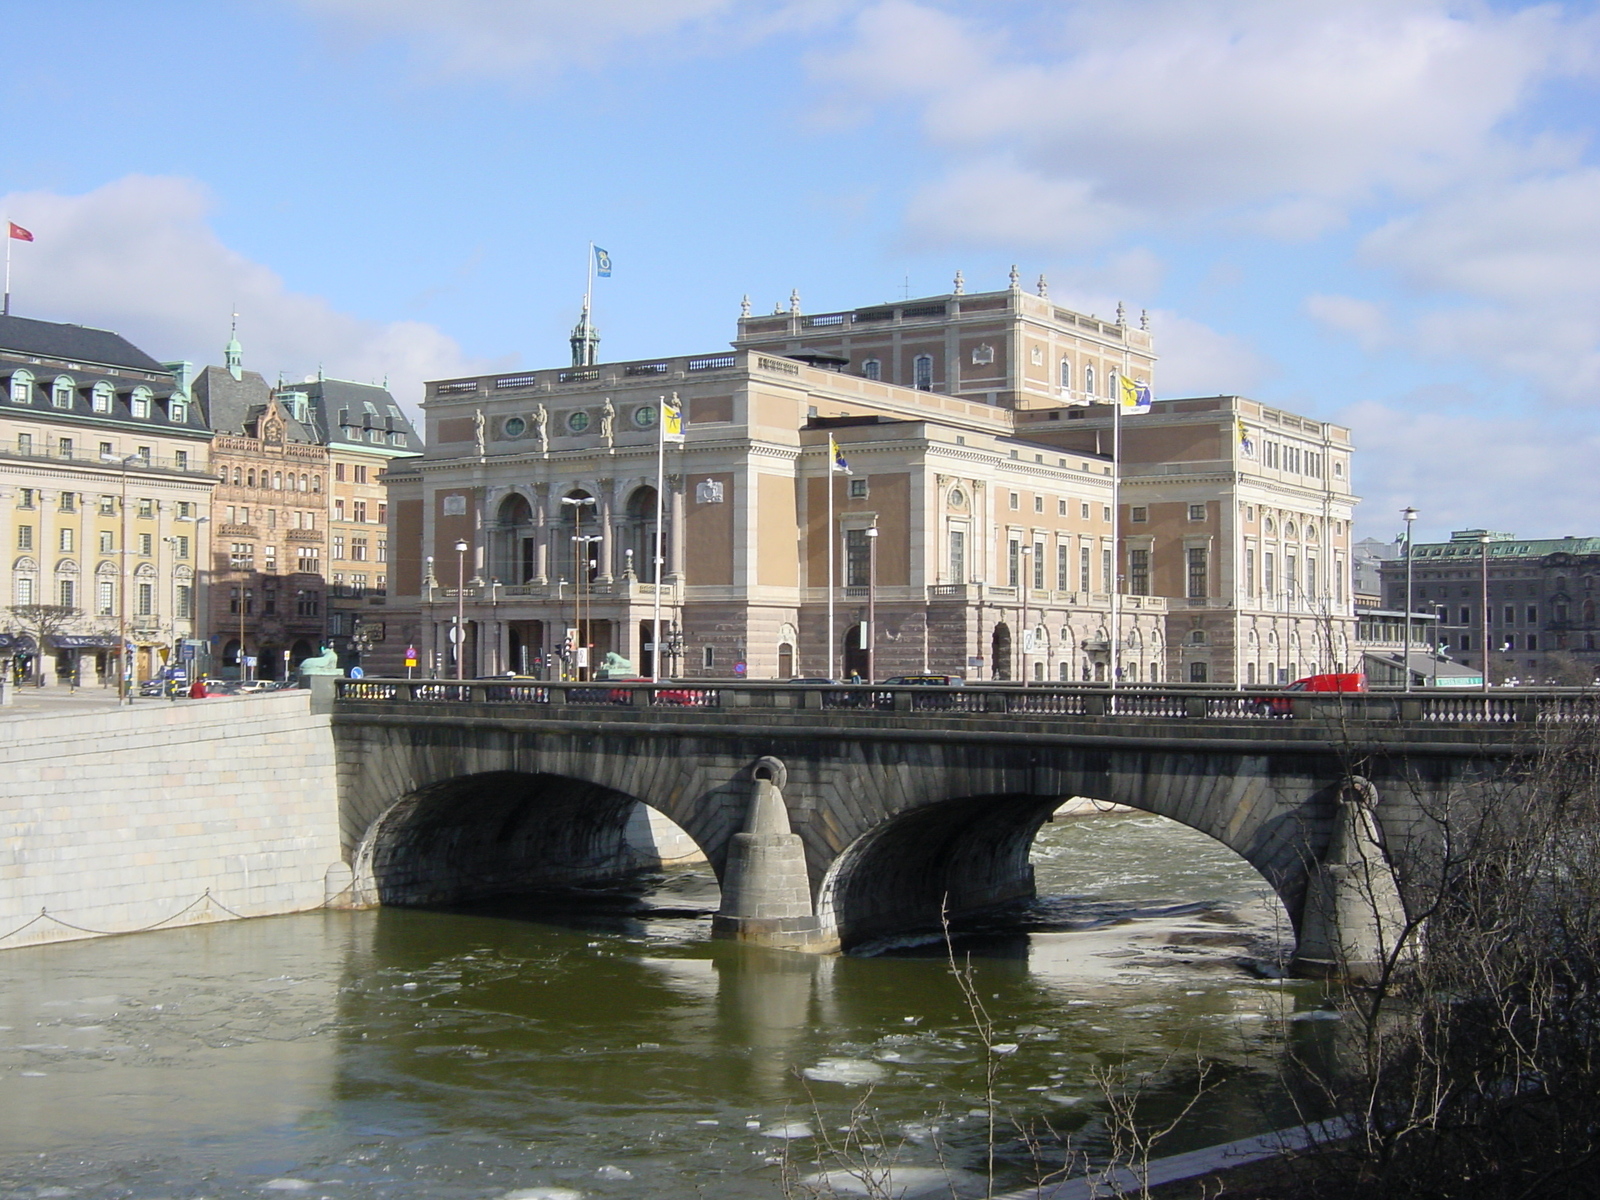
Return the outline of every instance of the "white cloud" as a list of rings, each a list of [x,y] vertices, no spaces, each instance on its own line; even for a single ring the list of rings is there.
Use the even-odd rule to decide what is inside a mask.
[[[1157,395],[1167,397],[1191,395],[1248,394],[1274,373],[1274,364],[1244,340],[1233,335],[1220,332],[1194,320],[1167,311],[1157,311],[1150,314],[1159,358],[1155,374]]]
[[[337,311],[322,298],[290,290],[279,274],[225,246],[206,221],[212,201],[203,186],[190,179],[130,175],[82,195],[16,192],[3,198],[4,208],[37,239],[14,252],[13,314],[114,329],[158,359],[220,363],[230,315],[237,308],[247,365],[274,381],[280,369],[292,380],[322,368],[328,375],[362,381],[388,379],[396,396],[413,408],[421,398],[423,380],[493,369],[493,364],[467,359],[456,342],[431,325],[413,321],[381,322]]]
[[[1422,195],[1479,172],[1492,160],[1499,170],[1573,150],[1548,138],[1521,148],[1505,140],[1499,130],[1537,84],[1583,60],[1595,43],[1594,21],[1570,21],[1551,5],[1511,12],[1448,0],[1347,0],[1337,5],[1285,4],[1269,0],[1151,0],[1135,5],[1106,0],[1043,7],[1033,27],[1024,29],[1008,6],[1009,38],[983,24],[999,9],[985,8],[969,19],[913,0],[882,0],[859,15],[849,47],[812,62],[817,77],[850,95],[914,106],[927,139],[954,159],[948,178],[925,189],[913,209],[924,226],[944,203],[947,226],[973,220],[969,174],[980,164],[1002,158],[1048,202],[1033,204],[1032,238],[1050,243],[1056,208],[1142,214],[1147,219],[1252,214],[1256,229],[1300,239],[1341,225],[1349,208],[1383,190]],[[977,220],[971,228],[976,236],[1005,237],[1016,221]]]
[[[586,0],[582,4],[561,0],[367,0],[292,0],[338,33],[358,42],[398,37],[433,74],[524,79],[540,69],[559,70],[571,65],[595,68],[609,65],[620,50],[739,48],[762,37],[827,20],[843,0]]]
[[[1342,295],[1311,295],[1305,302],[1306,310],[1311,317],[1328,328],[1354,337],[1364,352],[1372,353],[1388,346],[1394,341],[1394,323],[1384,308],[1376,303]]]
[[[1334,418],[1351,429],[1357,449],[1354,485],[1362,497],[1361,520],[1364,534],[1386,537],[1398,527],[1400,509],[1412,504],[1422,510],[1422,536],[1442,536],[1452,529],[1484,527],[1533,536],[1583,535],[1592,530],[1595,512],[1600,510],[1600,476],[1592,467],[1600,448],[1600,430],[1566,424],[1557,436],[1547,415],[1535,411],[1530,415],[1485,411],[1470,395],[1437,393],[1408,395],[1401,403],[1359,402]]]
[[[921,191],[913,200],[906,217],[911,239],[924,246],[988,244],[1017,248],[1037,247],[1061,250],[1085,250],[1105,242],[1129,224],[1129,213],[1095,198],[1089,185],[1078,181],[1052,180],[1005,164],[979,163],[961,169]]]

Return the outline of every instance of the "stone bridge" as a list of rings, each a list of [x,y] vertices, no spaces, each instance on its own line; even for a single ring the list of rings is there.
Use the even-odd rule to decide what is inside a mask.
[[[1453,794],[1511,782],[1552,705],[1584,702],[1568,694],[1296,696],[1291,711],[1271,711],[1243,694],[1204,689],[803,687],[794,685],[572,684],[371,680],[330,682],[343,834],[358,902],[428,906],[615,876],[635,866],[623,830],[641,802],[668,816],[699,845],[724,888],[719,933],[796,949],[831,951],[1034,894],[1029,849],[1037,831],[1067,797],[1091,797],[1168,817],[1222,842],[1257,870],[1281,899],[1299,937],[1302,967],[1329,970],[1339,958],[1370,959],[1408,884],[1407,873],[1430,834],[1430,811]],[[1352,869],[1365,895],[1379,867],[1378,901],[1352,904]]]

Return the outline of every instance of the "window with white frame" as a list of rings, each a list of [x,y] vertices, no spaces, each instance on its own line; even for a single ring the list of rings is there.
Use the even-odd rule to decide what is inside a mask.
[[[71,409],[75,390],[75,382],[69,376],[58,376],[54,381],[52,387],[52,405],[59,409]]]
[[[1059,386],[1064,391],[1070,392],[1072,387],[1072,376],[1073,372],[1072,365],[1068,359],[1061,359],[1059,366]]]
[[[134,388],[130,401],[130,411],[132,416],[137,419],[146,419],[150,417],[153,394],[149,388],[142,385]]]
[[[30,372],[20,369],[12,373],[10,385],[10,400],[16,404],[31,404],[33,391],[33,377]]]
[[[95,384],[92,390],[91,405],[94,412],[100,414],[109,414],[112,410],[114,395],[114,390],[109,382],[101,381]]]

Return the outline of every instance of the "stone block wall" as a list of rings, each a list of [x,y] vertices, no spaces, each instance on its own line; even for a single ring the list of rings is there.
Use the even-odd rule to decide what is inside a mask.
[[[72,715],[6,716],[0,727],[0,949],[142,928],[299,911],[337,902],[351,875],[341,861],[334,747],[327,714],[313,714],[307,692],[167,704],[142,703],[127,709]]]

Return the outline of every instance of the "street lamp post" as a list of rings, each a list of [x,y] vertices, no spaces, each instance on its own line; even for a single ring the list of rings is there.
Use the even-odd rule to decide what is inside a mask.
[[[458,682],[464,679],[464,654],[466,642],[464,623],[465,575],[464,571],[465,555],[469,547],[465,540],[458,540],[455,546],[458,556],[457,609],[455,627],[455,637],[456,677]]]
[[[581,662],[577,664],[578,669],[588,668],[593,679],[594,665],[589,654],[592,619],[592,597],[588,586],[596,564],[591,548],[605,539],[599,534],[573,536],[575,581],[575,624],[577,628]],[[588,600],[588,613],[584,610]]]
[[[868,603],[866,649],[867,655],[867,680],[870,684],[876,680],[875,661],[875,645],[876,641],[875,610],[876,552],[879,531],[875,523],[864,531],[868,541]]]
[[[583,534],[582,523],[584,509],[595,509],[597,502],[594,496],[564,496],[559,503],[573,510],[573,520],[574,608],[574,623],[577,643],[573,648],[573,668],[576,669],[577,650],[584,644],[583,616],[582,612],[583,578],[578,574],[579,558],[579,539]]]
[[[137,454],[129,456],[103,455],[101,460],[121,466],[120,494],[120,563],[118,593],[118,616],[119,628],[117,657],[118,671],[118,705],[131,703],[129,683],[130,667],[127,636],[128,632],[127,594],[128,590],[128,544],[127,489],[129,468],[135,465],[149,465],[142,455]]]
[[[1027,543],[1019,547],[1021,562],[1018,593],[1021,604],[1021,614],[1019,631],[1019,678],[1025,687],[1029,683],[1027,646],[1030,639],[1028,620],[1028,598],[1032,577],[1032,558],[1035,548]]]
[[[1481,555],[1481,606],[1482,658],[1482,690],[1487,694],[1490,688],[1490,636],[1489,585],[1489,558],[1490,536],[1486,533],[1480,537]]]
[[[1405,523],[1406,593],[1406,610],[1402,659],[1405,674],[1404,690],[1409,693],[1412,689],[1412,673],[1410,669],[1410,655],[1412,651],[1413,567],[1412,569],[1413,525],[1419,513],[1412,507],[1408,506],[1401,512]]]

